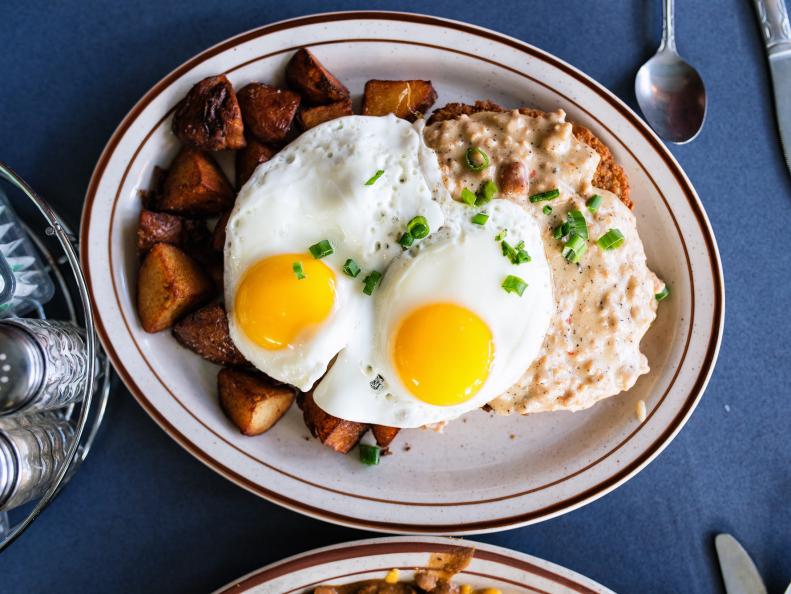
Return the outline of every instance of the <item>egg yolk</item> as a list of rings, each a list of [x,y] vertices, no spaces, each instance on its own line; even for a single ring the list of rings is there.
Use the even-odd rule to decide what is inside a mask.
[[[422,306],[409,313],[400,323],[394,335],[392,346],[392,354],[396,369],[402,381],[417,398],[431,405],[448,406],[459,404],[471,399],[487,379],[494,355],[494,345],[491,330],[481,318],[466,308],[456,304],[443,302]]]
[[[238,287],[235,298],[235,317],[239,326],[250,340],[267,350],[280,350],[291,346],[311,332],[329,316],[333,308],[335,296],[335,274],[327,265],[308,254],[281,254],[262,259],[247,270]]]

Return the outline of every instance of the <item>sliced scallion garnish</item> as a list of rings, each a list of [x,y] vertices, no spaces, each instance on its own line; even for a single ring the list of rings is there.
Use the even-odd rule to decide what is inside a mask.
[[[365,186],[370,186],[374,184],[384,173],[384,170],[379,169],[381,170],[377,170],[375,174],[365,182]]]
[[[495,236],[495,241],[501,241],[506,237],[507,233],[507,229],[503,229],[496,235]]]
[[[545,205],[542,210],[543,214],[546,215],[550,215],[552,212],[552,207],[548,205]]]
[[[381,449],[378,446],[365,444],[359,444],[359,455],[361,463],[371,466],[380,464]]]
[[[596,213],[600,206],[602,201],[602,197],[600,195],[596,194],[589,199],[586,203],[587,209],[592,213]]]
[[[471,218],[471,223],[482,226],[485,225],[489,218],[489,215],[485,213],[478,213]]]
[[[343,272],[347,275],[353,278],[357,277],[361,270],[357,263],[352,259],[347,259],[342,268]]]
[[[409,247],[413,244],[415,239],[413,235],[407,231],[407,232],[403,233],[399,240],[399,244],[405,248]]]
[[[569,263],[578,263],[587,249],[587,245],[585,239],[580,236],[575,234],[571,234],[568,240],[563,244],[562,255]]]
[[[477,147],[470,146],[465,153],[465,163],[468,169],[475,172],[479,172],[487,168],[490,162],[487,154],[481,149]]]
[[[602,236],[596,242],[599,247],[604,250],[610,250],[615,249],[624,244],[625,240],[624,236],[620,230],[614,228],[609,230]]]
[[[332,245],[328,240],[324,239],[310,246],[309,250],[312,256],[316,259],[321,259],[334,253],[334,249]]]
[[[497,193],[498,191],[497,185],[491,180],[486,180],[479,190],[474,204],[477,206],[481,206],[491,201]]]
[[[670,290],[668,285],[665,285],[662,290],[658,293],[655,294],[655,297],[658,302],[660,302],[667,298],[670,294]]]
[[[520,241],[516,246],[511,246],[506,240],[501,241],[502,254],[509,259],[513,265],[517,265],[531,261],[531,258],[528,253],[524,248],[524,241]]]
[[[577,210],[570,210],[567,215],[568,230],[566,234],[577,235],[584,239],[588,239],[588,232],[587,223],[585,218],[581,211]]]
[[[477,196],[472,191],[467,188],[463,188],[461,194],[461,200],[466,204],[470,206],[476,205]]]
[[[524,280],[516,276],[512,275],[508,275],[504,280],[501,286],[506,292],[511,293],[515,293],[521,297],[528,285]]]
[[[555,188],[547,191],[531,195],[528,200],[532,203],[535,203],[543,201],[547,201],[552,200],[560,196],[559,188]]]
[[[306,278],[303,269],[301,262],[297,261],[292,264],[292,269],[298,280],[302,280],[302,279]]]
[[[371,271],[363,280],[364,287],[363,288],[363,293],[370,296],[373,292],[376,287],[379,283],[382,277],[381,273],[377,271]]]
[[[429,235],[430,231],[427,219],[423,216],[418,215],[412,218],[407,225],[407,233],[411,234],[414,239],[423,239]]]

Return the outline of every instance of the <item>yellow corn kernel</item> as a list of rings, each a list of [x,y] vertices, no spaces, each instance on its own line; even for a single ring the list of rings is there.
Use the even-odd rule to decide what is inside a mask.
[[[389,571],[385,576],[384,581],[388,584],[394,584],[398,583],[399,577],[399,570],[394,568]]]
[[[464,584],[460,586],[459,594],[473,594],[474,591],[472,586],[468,584]]]

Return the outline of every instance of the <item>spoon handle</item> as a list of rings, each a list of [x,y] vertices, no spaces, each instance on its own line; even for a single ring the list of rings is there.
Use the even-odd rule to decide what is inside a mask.
[[[791,47],[791,27],[789,24],[789,19],[784,0],[754,0],[760,23],[761,29],[767,49],[770,54]]]
[[[663,23],[662,38],[658,52],[667,49],[676,51],[675,35],[674,30],[674,0],[663,0]]]

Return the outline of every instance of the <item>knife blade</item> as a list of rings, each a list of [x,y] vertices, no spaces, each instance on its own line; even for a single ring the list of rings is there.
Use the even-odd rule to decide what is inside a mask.
[[[791,27],[784,0],[754,0],[755,5],[765,43],[773,86],[775,109],[782,147],[786,165],[791,173]]]
[[[729,534],[722,533],[717,535],[715,539],[715,544],[725,588],[727,594],[768,594],[765,586],[752,560],[735,538]]]

